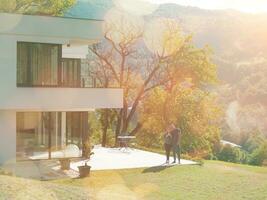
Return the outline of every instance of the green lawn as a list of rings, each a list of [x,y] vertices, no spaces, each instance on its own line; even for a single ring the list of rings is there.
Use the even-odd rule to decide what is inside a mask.
[[[90,199],[109,200],[138,199],[136,200],[149,199],[153,200],[164,199],[169,200],[176,199],[187,200],[191,199],[198,200],[206,199],[217,200],[237,200],[241,199],[262,200],[267,199],[267,168],[256,167],[220,162],[208,161],[202,166],[177,166],[166,168],[135,169],[131,170],[97,171],[93,172],[90,178],[80,179],[72,179],[58,180],[50,182],[46,182],[32,181],[38,185],[31,188],[29,183],[28,187],[25,186],[29,191],[28,195],[37,193],[41,196],[46,194],[50,194],[51,199],[83,199],[87,199],[90,193]],[[1,186],[1,180],[7,176],[0,176],[0,200],[9,190],[16,186],[10,182],[9,187],[4,189]],[[24,195],[25,191],[21,188],[16,190]],[[8,177],[9,179],[13,179],[17,181],[17,178]],[[77,194],[79,198],[74,198]]]
[[[204,166],[178,166],[167,168],[138,169],[130,170],[106,171],[93,172],[91,178],[72,180],[65,180],[57,181],[57,183],[70,184],[83,187],[90,188],[92,195],[97,199],[149,199],[153,200],[158,199],[164,199],[169,200],[173,199],[192,200],[192,199],[203,200],[209,199],[214,200],[237,200],[241,199],[262,200],[267,199],[267,168],[254,167],[221,162],[206,161]]]

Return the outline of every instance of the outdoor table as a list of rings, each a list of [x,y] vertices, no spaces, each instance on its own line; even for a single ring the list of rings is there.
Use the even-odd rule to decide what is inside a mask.
[[[131,140],[136,138],[136,136],[118,136],[119,143],[120,149],[125,148],[129,148],[129,145]]]

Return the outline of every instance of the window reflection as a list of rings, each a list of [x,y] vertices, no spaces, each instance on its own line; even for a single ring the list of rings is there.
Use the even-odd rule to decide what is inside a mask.
[[[82,143],[82,139],[83,133],[88,130],[84,130],[84,123],[89,122],[84,118],[89,114],[83,115],[85,114],[82,112],[20,112],[17,115],[17,160],[27,160],[44,159],[59,158],[68,157],[65,152],[68,146],[76,146],[79,151],[71,153],[72,157],[77,157],[81,156]]]

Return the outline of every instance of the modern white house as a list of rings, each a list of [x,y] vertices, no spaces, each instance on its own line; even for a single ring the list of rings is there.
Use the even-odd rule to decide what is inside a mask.
[[[242,148],[243,147],[239,145],[225,140],[220,140],[220,143],[224,146],[228,145],[234,148],[234,147],[238,148]]]
[[[95,88],[94,81],[91,77],[84,74],[82,68],[84,59],[89,45],[96,43],[102,38],[102,20],[94,20],[76,19],[59,17],[35,16],[0,13],[0,164],[11,161],[17,162],[27,160],[60,158],[64,156],[62,152],[66,146],[73,145],[81,149],[83,134],[88,134],[88,111],[98,108],[122,108],[123,91],[119,88]]]

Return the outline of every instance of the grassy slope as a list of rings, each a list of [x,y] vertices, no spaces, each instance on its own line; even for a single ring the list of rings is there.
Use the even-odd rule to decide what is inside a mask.
[[[62,200],[72,199],[75,200],[77,199],[82,200],[87,200],[89,197],[89,191],[85,188],[77,187],[69,185],[63,185],[54,183],[38,181],[34,180],[20,178],[8,176],[0,175],[0,200]]]
[[[51,182],[43,182],[6,176],[0,176],[0,199],[21,199],[25,200],[30,199],[88,199],[88,193],[90,192],[91,199],[107,200],[139,199],[137,200],[148,199],[154,200],[163,199],[169,200],[176,199],[188,200],[195,199],[200,200],[204,199],[219,200],[242,200],[240,199],[262,200],[267,199],[267,168],[254,167],[220,162],[207,161],[203,166],[178,166],[166,168],[135,169],[129,170],[99,171],[93,172],[90,178],[80,179],[71,179],[59,180]]]
[[[162,199],[170,200],[175,199],[189,200],[194,199],[200,200],[204,199],[219,200],[237,200],[241,199],[262,200],[267,199],[267,168],[254,167],[221,162],[208,161],[202,166],[177,166],[164,169],[160,168],[126,170],[110,171],[103,171],[93,172],[91,178],[72,180],[65,180],[57,181],[58,183],[69,184],[90,188],[93,196],[97,199],[105,200],[106,199],[149,199],[153,200]]]

